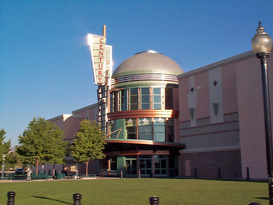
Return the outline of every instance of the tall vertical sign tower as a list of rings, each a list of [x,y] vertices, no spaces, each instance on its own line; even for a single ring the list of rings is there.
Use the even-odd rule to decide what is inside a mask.
[[[93,70],[94,80],[95,84],[98,85],[97,93],[98,103],[98,121],[100,122],[102,130],[107,134],[107,115],[110,103],[111,76],[112,74],[112,46],[106,44],[106,27],[104,24],[103,29],[103,35],[88,34],[88,41],[90,49]]]

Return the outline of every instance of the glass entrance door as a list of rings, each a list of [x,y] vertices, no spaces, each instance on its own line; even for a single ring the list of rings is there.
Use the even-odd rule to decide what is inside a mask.
[[[150,176],[152,173],[152,157],[150,156],[140,156],[140,172],[141,176]]]
[[[167,158],[166,156],[162,156],[154,155],[154,159],[155,171],[155,176],[167,176]]]
[[[126,158],[126,169],[125,174],[128,175],[136,175],[137,173],[137,159],[135,158]]]

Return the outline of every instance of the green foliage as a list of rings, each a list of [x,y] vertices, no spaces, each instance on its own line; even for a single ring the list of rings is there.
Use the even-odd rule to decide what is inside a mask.
[[[5,166],[5,170],[10,170],[8,169],[12,168],[14,169],[17,164],[19,160],[19,157],[17,153],[15,152],[11,152],[6,155]]]
[[[72,143],[70,147],[71,155],[77,163],[78,162],[82,163],[86,163],[90,160],[103,159],[104,155],[103,151],[105,143],[104,140],[105,140],[103,131],[101,131],[100,125],[96,125],[96,121],[91,122],[90,120],[85,120],[80,123],[80,129],[76,134],[76,136]]]
[[[6,156],[10,150],[10,139],[8,142],[4,142],[5,138],[5,135],[6,133],[4,129],[1,129],[0,132],[0,149],[1,165],[2,163],[2,157],[5,153]]]
[[[20,155],[22,162],[31,164],[36,166],[40,164],[47,163],[64,163],[64,157],[66,156],[67,148],[67,142],[64,141],[64,134],[62,130],[52,122],[46,120],[42,118],[33,118],[33,120],[29,123],[28,128],[24,131],[22,135],[19,136],[19,145],[16,150],[19,155]]]

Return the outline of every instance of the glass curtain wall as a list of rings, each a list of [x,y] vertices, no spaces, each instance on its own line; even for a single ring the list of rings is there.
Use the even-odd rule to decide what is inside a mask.
[[[110,123],[110,129],[112,134],[110,136],[111,139],[132,139],[147,140],[151,140],[159,142],[173,142],[174,140],[174,123],[173,119],[169,119],[167,120],[164,118],[137,118],[139,119],[134,118],[130,119],[123,119],[111,120]],[[119,132],[116,130],[121,129]]]
[[[111,112],[123,111],[132,110],[148,110],[152,109],[157,110],[164,109],[172,109],[173,103],[173,99],[172,88],[166,88],[164,93],[164,88],[133,88],[129,89],[126,89],[117,91],[113,91],[110,96],[111,102]],[[163,102],[165,105],[165,107],[162,106]]]

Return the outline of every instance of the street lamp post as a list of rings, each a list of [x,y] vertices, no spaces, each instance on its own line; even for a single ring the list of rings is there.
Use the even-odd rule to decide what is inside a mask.
[[[4,153],[2,156],[2,177],[1,177],[3,181],[4,177],[4,168],[5,164],[3,163],[5,163],[5,159],[6,155]]]
[[[273,205],[273,185],[272,154],[272,138],[271,115],[270,102],[269,89],[268,66],[268,57],[269,57],[272,50],[272,39],[265,31],[264,33],[264,28],[259,21],[259,25],[257,29],[256,28],[257,33],[255,35],[252,40],[252,46],[254,53],[256,53],[257,58],[259,58],[261,63],[262,82],[263,96],[264,115],[265,131],[266,152],[267,160],[268,185],[269,187],[269,205]]]

